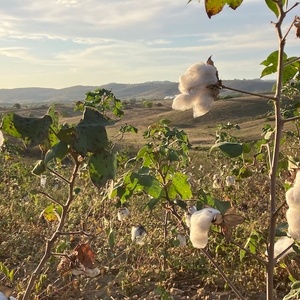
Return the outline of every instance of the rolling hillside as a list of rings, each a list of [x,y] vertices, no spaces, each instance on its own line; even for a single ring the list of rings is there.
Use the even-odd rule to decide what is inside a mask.
[[[122,100],[127,100],[132,98],[139,99],[145,99],[149,100],[158,99],[163,99],[168,96],[173,96],[179,93],[177,82],[163,81],[155,81],[136,84],[127,84],[113,83],[96,86],[75,86],[61,89],[43,88],[27,88],[5,89],[0,89],[0,103],[1,105],[17,103],[24,104],[36,104],[63,103],[72,102],[84,99],[87,92],[100,88],[104,88],[112,91],[116,97]],[[274,81],[266,81],[258,79],[251,80],[224,80],[223,82],[226,86],[250,92],[270,92],[274,84]],[[220,93],[232,94],[234,92],[223,90]]]

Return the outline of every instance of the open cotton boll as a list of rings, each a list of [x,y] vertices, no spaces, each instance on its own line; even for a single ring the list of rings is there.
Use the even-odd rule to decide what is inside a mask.
[[[193,117],[195,118],[201,116],[205,114],[210,110],[214,100],[215,100],[219,93],[219,88],[214,86],[218,85],[219,81],[216,68],[213,65],[201,62],[191,65],[187,70],[179,79],[179,90],[181,94],[176,96],[173,101],[172,108],[176,110],[184,111],[188,109],[193,109]]]
[[[182,247],[186,246],[186,236],[180,233],[178,234],[177,235],[177,239],[179,242],[179,246]]]
[[[300,208],[300,174],[299,170],[296,174],[295,180],[294,182],[294,186],[287,191],[286,194],[286,201],[289,207],[296,207]]]
[[[132,226],[131,233],[131,240],[139,244],[143,244],[143,240],[146,234],[146,232],[145,228],[141,225],[136,225],[138,226]]]
[[[234,186],[235,184],[235,177],[233,176],[227,176],[225,180],[226,184],[226,186],[230,187],[228,186]]]
[[[291,238],[287,236],[282,236],[284,237],[279,238],[274,245],[274,258],[278,257],[278,260],[281,259],[288,254],[294,252],[293,248],[289,246],[291,246],[294,242],[295,241]],[[288,248],[289,247],[290,247],[287,251],[279,257],[277,256],[280,255],[285,250]]]
[[[186,224],[190,229],[190,222],[191,216],[193,213],[197,211],[197,210],[196,206],[195,206],[191,205],[193,206],[188,206],[187,211],[185,214],[185,220]]]
[[[299,213],[299,209],[289,208],[286,213],[286,216],[288,224],[288,232],[292,238],[296,240],[300,240],[300,222]]]
[[[118,212],[117,217],[119,221],[123,221],[124,220],[128,217],[130,213],[127,207],[121,207]]]
[[[217,214],[221,214],[219,210],[211,208],[205,208],[196,212],[191,215],[190,224],[190,239],[192,243],[195,248],[203,248],[207,245],[208,239],[208,232],[212,223],[212,222]]]

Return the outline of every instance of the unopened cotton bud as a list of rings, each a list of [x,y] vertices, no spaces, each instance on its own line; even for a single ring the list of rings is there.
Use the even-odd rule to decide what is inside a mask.
[[[123,221],[128,217],[130,213],[127,207],[123,207],[119,209],[117,215],[117,217],[119,221]]]
[[[191,215],[190,224],[190,239],[192,243],[195,248],[203,248],[207,245],[208,239],[208,232],[216,215],[221,214],[219,210],[211,208],[205,208],[196,212]]]
[[[274,258],[278,257],[278,260],[281,259],[288,254],[294,252],[293,248],[291,247],[290,246],[294,243],[294,240],[291,238],[287,236],[286,236],[279,238],[274,245]],[[286,251],[285,251],[289,246],[290,248]],[[279,254],[284,253],[281,255]]]

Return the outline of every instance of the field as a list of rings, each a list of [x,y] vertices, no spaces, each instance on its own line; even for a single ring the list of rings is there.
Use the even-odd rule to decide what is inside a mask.
[[[72,205],[64,232],[78,232],[74,235],[62,233],[53,250],[56,254],[51,257],[33,289],[34,300],[79,299],[161,299],[165,300],[172,299],[238,299],[208,259],[188,242],[186,246],[179,247],[176,235],[183,232],[179,222],[169,214],[163,203],[151,210],[147,208],[148,196],[141,192],[134,195],[125,203],[131,215],[121,223],[117,218],[119,199],[108,199],[106,190],[93,187],[84,168],[81,168],[75,185],[80,189]],[[245,222],[234,228],[230,242],[225,240],[218,227],[213,229],[207,249],[215,262],[234,283],[246,299],[265,299],[265,268],[264,264],[267,234],[269,187],[267,165],[264,160],[256,161],[252,158],[258,150],[254,147],[245,157],[230,160],[218,151],[209,154],[208,150],[215,142],[219,124],[238,124],[240,129],[230,129],[225,132],[237,141],[254,143],[262,138],[261,131],[265,124],[272,124],[271,106],[266,99],[251,97],[238,97],[215,101],[212,111],[202,117],[193,120],[191,111],[180,112],[171,110],[171,100],[153,101],[152,106],[147,108],[141,102],[126,106],[124,118],[115,124],[107,127],[108,136],[115,144],[120,154],[117,178],[138,165],[125,164],[147,142],[142,135],[149,126],[163,120],[169,120],[169,127],[178,127],[187,133],[191,144],[190,161],[184,172],[189,176],[193,195],[188,204],[195,204],[204,201],[204,193],[222,201],[226,201],[236,208],[239,214],[245,216]],[[3,283],[13,285],[13,295],[21,299],[30,276],[43,255],[45,241],[55,230],[57,219],[49,220],[42,211],[52,203],[46,194],[56,199],[66,199],[68,191],[66,183],[47,173],[47,185],[41,190],[39,177],[30,174],[35,161],[39,158],[38,151],[27,151],[8,146],[1,156],[0,208],[2,213],[0,224],[0,260],[14,275],[10,278],[2,276]],[[60,277],[56,270],[62,254],[70,251],[81,241],[89,242],[95,253],[100,275],[93,278],[68,275]],[[295,256],[276,266],[276,299],[280,299],[289,292],[290,278],[299,279],[299,259]],[[61,123],[77,124],[81,115],[73,112],[70,106],[56,106],[61,115]],[[143,244],[136,244],[131,241],[131,226],[141,224],[146,228],[147,234]],[[42,116],[48,110],[44,108],[22,108],[14,111],[23,116]],[[127,133],[121,136],[118,128],[126,124],[138,127],[138,133]],[[70,162],[66,161],[57,171],[68,179],[71,175]],[[235,186],[225,186],[225,177],[239,172]],[[278,191],[281,203],[284,199],[284,191],[282,187],[286,174],[282,174]],[[219,175],[222,183],[219,188],[213,188],[213,175]],[[184,221],[184,209],[178,209],[178,216]],[[283,210],[279,219],[285,215]],[[240,173],[244,167],[246,173]]]

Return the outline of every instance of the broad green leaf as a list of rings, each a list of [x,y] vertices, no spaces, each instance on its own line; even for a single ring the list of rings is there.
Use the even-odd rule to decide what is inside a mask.
[[[83,119],[79,122],[77,126],[74,127],[75,131],[74,136],[74,141],[73,145],[75,150],[84,157],[88,152],[97,153],[102,152],[103,149],[107,147],[108,141],[107,135],[106,131],[105,126],[109,124],[109,122],[101,113],[94,109],[86,107],[84,112]]]
[[[42,174],[46,169],[46,166],[43,160],[39,160],[39,162],[38,160],[33,170],[32,171],[33,174],[38,176]]]
[[[231,8],[235,10],[237,8],[242,4],[243,0],[227,0],[226,2],[230,7]]]
[[[230,202],[228,201],[219,200],[214,198],[209,195],[205,195],[205,197],[202,197],[204,204],[205,204],[211,207],[218,209],[221,213],[225,213],[231,206]]]
[[[68,153],[68,147],[67,143],[61,141],[56,144],[50,149],[47,152],[45,156],[44,161],[45,165],[47,165],[51,160],[56,158],[60,160],[62,160]]]
[[[173,175],[172,182],[172,184],[175,188],[177,192],[181,197],[183,199],[189,199],[192,197],[192,193],[189,182],[188,181],[188,176],[184,174],[177,172]]]
[[[147,192],[151,197],[155,198],[159,198],[161,194],[162,190],[161,186],[158,180],[152,176],[147,174],[143,175],[145,174],[132,173],[130,177],[131,181],[134,185],[134,192],[143,191]]]
[[[244,153],[244,145],[241,143],[225,142],[221,142],[212,146],[210,150],[211,151],[216,148],[219,148],[223,153],[231,158],[237,157]],[[247,151],[247,148],[246,149]]]
[[[2,120],[1,129],[11,136],[22,139],[25,145],[29,147],[33,147],[38,145],[43,144],[48,137],[49,128],[52,123],[52,119],[50,115],[45,115],[41,118],[32,118],[20,116],[12,112],[4,115]]]
[[[115,178],[116,168],[116,157],[114,154],[107,151],[102,151],[101,153],[93,154],[89,159],[88,164],[88,168],[90,176],[91,179],[94,185],[98,187],[103,187],[106,183],[108,180],[113,179]]]
[[[121,126],[120,131],[119,129],[120,133],[132,132],[130,133],[137,133],[138,131],[139,130],[135,127],[131,125],[126,124],[126,125]]]
[[[187,207],[187,205],[186,201],[180,200],[181,199],[176,199],[174,202],[175,204],[184,209],[188,208]]]

